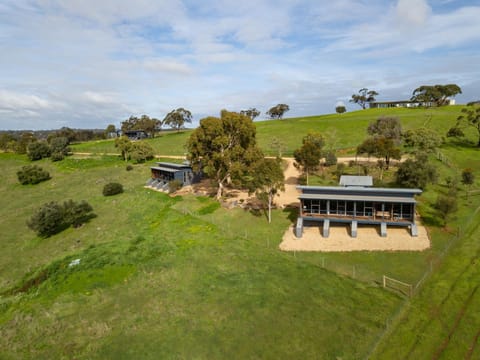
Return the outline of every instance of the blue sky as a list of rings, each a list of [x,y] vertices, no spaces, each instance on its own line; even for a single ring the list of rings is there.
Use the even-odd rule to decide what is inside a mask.
[[[303,116],[332,113],[337,103],[343,102],[349,111],[359,109],[347,100],[362,87],[379,91],[378,100],[406,100],[419,85],[457,83],[464,93],[456,98],[458,104],[480,99],[480,2],[455,0],[340,0],[330,1],[308,0],[201,0],[0,0],[0,129],[55,129],[64,126],[75,128],[103,128],[112,123],[118,125],[130,116],[145,114],[162,119],[172,109],[182,107],[191,110],[196,124],[204,116],[218,115],[221,109],[235,111],[255,107],[263,113],[278,103],[287,103],[291,109],[287,116]]]

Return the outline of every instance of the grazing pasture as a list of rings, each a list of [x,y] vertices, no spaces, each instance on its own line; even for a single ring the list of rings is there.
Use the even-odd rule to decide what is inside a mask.
[[[479,302],[478,275],[480,196],[474,194],[466,198],[464,185],[459,184],[459,210],[445,229],[433,205],[438,194],[447,192],[446,178],[458,176],[464,167],[473,167],[477,180],[472,189],[478,188],[480,172],[478,149],[470,144],[451,140],[440,148],[444,161],[434,160],[440,174],[439,183],[428,188],[419,200],[419,210],[430,232],[432,247],[422,252],[284,253],[278,249],[283,233],[296,217],[296,209],[276,209],[270,225],[262,213],[238,208],[226,209],[210,198],[193,194],[175,197],[145,189],[143,185],[149,176],[150,163],[135,165],[130,172],[120,157],[103,155],[115,151],[112,141],[76,144],[73,151],[95,153],[89,157],[72,156],[55,163],[45,160],[35,162],[50,173],[51,179],[36,185],[20,185],[15,172],[29,162],[25,156],[0,153],[0,245],[0,358],[153,358],[343,358],[437,358],[478,357]],[[373,110],[308,118],[257,122],[258,140],[264,150],[269,152],[269,141],[273,135],[285,142],[291,154],[309,130],[332,134],[338,148],[348,154],[362,140],[367,124],[381,115],[398,115],[406,129],[429,125],[443,134],[455,122],[460,106],[428,110],[414,109]],[[88,201],[97,216],[79,228],[70,228],[49,238],[39,238],[25,224],[36,208],[49,201]],[[160,155],[182,155],[187,132],[165,134],[150,141]],[[427,275],[411,300],[380,287],[383,274],[414,285]],[[123,184],[124,193],[108,197],[102,195],[103,186],[111,181]]]

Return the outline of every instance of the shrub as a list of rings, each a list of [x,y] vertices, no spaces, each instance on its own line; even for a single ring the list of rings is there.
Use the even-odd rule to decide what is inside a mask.
[[[64,154],[59,152],[53,152],[51,156],[51,160],[55,162],[58,161],[62,161],[64,158]]]
[[[325,165],[328,166],[332,166],[337,164],[337,158],[334,152],[332,151],[328,151],[325,157]]]
[[[307,185],[307,176],[305,174],[301,174],[298,178],[298,184],[301,185]]]
[[[131,157],[131,159],[137,163],[142,163],[146,161],[146,160],[150,160],[154,158],[154,151],[152,147],[147,143],[143,142],[136,142],[132,144]]]
[[[336,169],[335,173],[338,179],[339,179],[342,174],[343,176],[346,166],[344,163],[338,163],[336,167]]]
[[[37,233],[37,236],[48,237],[60,232],[70,226],[72,226],[76,228],[96,216],[92,211],[93,211],[92,207],[85,201],[77,203],[72,200],[64,202],[63,206],[53,201],[42,205],[32,216],[27,222],[28,227]]]
[[[50,146],[52,153],[59,153],[63,155],[64,156],[66,156],[70,150],[69,146],[69,141],[67,137],[52,137],[50,141]]]
[[[113,182],[105,185],[103,189],[103,195],[106,196],[110,196],[118,194],[123,193],[123,188],[122,184]]]
[[[126,167],[126,170],[129,171],[133,170],[133,166],[130,164],[129,163]]]
[[[43,205],[38,209],[27,222],[28,227],[37,233],[37,235],[44,237],[48,237],[57,233],[61,231],[66,227],[63,218],[63,210],[61,206],[56,202],[52,201]]]
[[[19,181],[22,185],[31,184],[36,184],[43,181],[50,179],[50,176],[48,172],[44,170],[40,167],[36,165],[28,165],[22,167],[22,169],[17,172],[17,176]]]
[[[436,169],[433,165],[428,162],[428,158],[423,154],[418,154],[415,160],[408,159],[400,164],[397,171],[396,176],[396,182],[400,185],[406,187],[418,187],[422,189],[426,187],[428,183],[435,183],[437,179],[437,173]]]
[[[32,161],[41,160],[39,159],[50,157],[51,153],[51,150],[49,145],[45,142],[39,142],[41,141],[37,142],[33,142],[29,144],[27,150],[27,154],[28,158]]]
[[[90,219],[96,216],[92,213],[93,209],[90,204],[83,200],[79,203],[77,203],[72,200],[67,200],[69,201],[64,202],[63,207],[64,214],[63,219],[65,223],[76,228],[80,227],[84,223],[88,222],[89,218]]]
[[[449,196],[439,195],[435,204],[435,206],[444,222],[445,227],[447,224],[448,220],[452,214],[456,212],[458,208],[458,205],[456,196]]]
[[[169,183],[169,193],[173,193],[175,192],[182,187],[182,183],[178,180],[171,180]]]

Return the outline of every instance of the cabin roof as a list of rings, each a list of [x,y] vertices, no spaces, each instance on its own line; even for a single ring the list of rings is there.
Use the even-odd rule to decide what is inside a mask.
[[[342,186],[372,186],[373,184],[373,180],[372,176],[357,176],[345,175],[341,175],[339,183]]]
[[[415,196],[423,192],[419,189],[395,188],[380,188],[353,186],[348,187],[340,186],[297,186],[297,189],[301,190],[302,193],[300,194],[299,199],[311,199],[330,200],[363,201],[395,202],[412,203],[416,203]]]
[[[164,171],[173,173],[176,172],[183,170],[191,170],[191,166],[186,164],[182,164],[163,162],[157,162],[157,166],[152,166],[151,169],[154,170]]]

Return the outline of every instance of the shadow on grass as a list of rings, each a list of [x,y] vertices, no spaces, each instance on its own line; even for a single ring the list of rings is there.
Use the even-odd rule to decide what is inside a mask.
[[[284,208],[283,213],[285,213],[287,214],[287,218],[293,223],[295,223],[298,217],[298,206],[288,206]]]
[[[439,227],[437,228],[443,227],[444,224],[442,219],[439,218],[438,215],[432,212],[426,212],[424,213],[423,213],[421,218],[424,225],[432,227]]]

